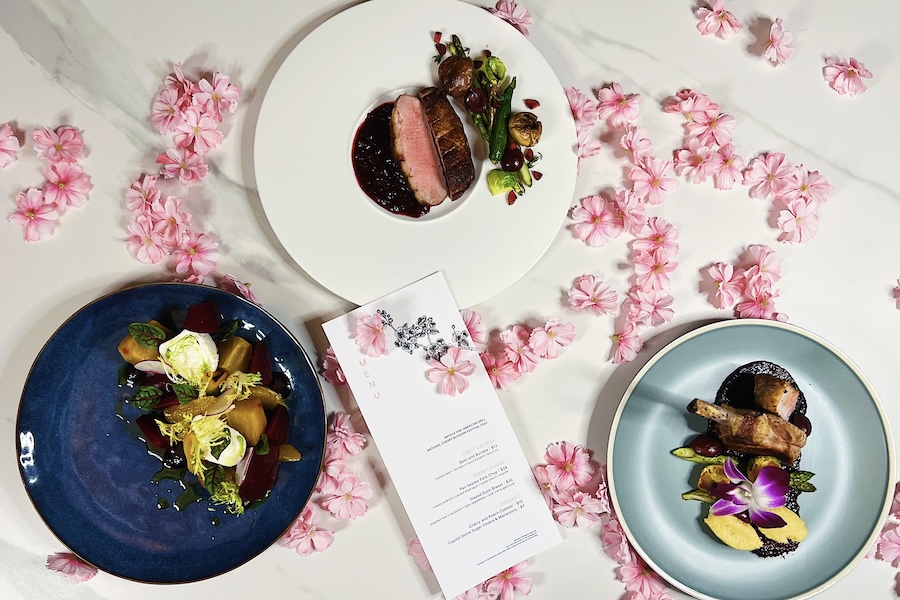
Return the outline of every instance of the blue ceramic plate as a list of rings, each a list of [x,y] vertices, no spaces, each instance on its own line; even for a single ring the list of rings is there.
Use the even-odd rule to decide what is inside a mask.
[[[608,456],[610,487],[614,507],[633,546],[656,571],[678,588],[699,598],[727,598],[731,600],[764,600],[808,598],[841,579],[861,560],[876,538],[893,496],[894,455],[889,424],[874,390],[856,366],[839,350],[819,337],[794,326],[770,321],[732,320],[701,327],[672,342],[649,361],[629,386],[613,422]],[[703,522],[708,510],[699,501],[683,501],[679,495],[695,487],[698,467],[669,453],[706,429],[707,420],[688,413],[686,407],[693,398],[713,400],[722,381],[738,367],[758,359],[778,363],[791,374],[806,397],[812,431],[801,457],[801,468],[814,472],[817,491],[799,495],[800,512],[810,532],[796,551],[781,558],[762,559],[749,552],[733,550],[714,537]]]
[[[206,286],[173,283],[141,286],[110,294],[82,308],[65,322],[48,341],[34,363],[23,392],[17,421],[17,453],[23,481],[36,509],[50,529],[69,549],[100,569],[128,579],[157,583],[189,582],[216,576],[248,561],[276,541],[305,506],[317,479],[323,455],[326,428],[322,395],[317,376],[305,352],[291,334],[263,309],[234,295]],[[292,391],[287,400],[291,422],[289,442],[303,454],[300,462],[282,463],[278,480],[267,501],[237,517],[204,500],[177,511],[173,504],[183,490],[177,481],[150,482],[162,465],[132,433],[130,422],[140,412],[126,405],[123,418],[117,415],[116,399],[124,394],[117,386],[117,373],[124,363],[116,350],[130,323],[164,318],[204,300],[216,302],[226,322],[236,318],[241,324],[237,334],[251,341],[264,338],[276,367],[288,377]]]

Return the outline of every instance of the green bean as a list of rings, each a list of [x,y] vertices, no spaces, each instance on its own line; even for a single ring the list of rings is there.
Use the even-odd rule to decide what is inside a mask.
[[[499,96],[500,107],[495,111],[491,132],[491,136],[489,148],[489,157],[492,163],[496,163],[500,161],[507,144],[508,136],[508,123],[511,113],[511,107],[512,97],[516,84],[516,78],[514,77],[506,88]]]

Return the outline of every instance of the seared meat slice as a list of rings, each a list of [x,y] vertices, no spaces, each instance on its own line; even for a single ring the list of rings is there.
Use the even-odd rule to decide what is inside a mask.
[[[475,171],[471,152],[462,123],[458,116],[443,92],[434,87],[427,87],[419,92],[431,129],[440,159],[450,198],[454,200],[459,198],[468,188],[474,179]]]
[[[432,206],[440,204],[448,195],[443,172],[432,135],[430,126],[420,99],[414,96],[403,94],[396,99],[391,116],[391,132],[393,153],[409,183],[410,187],[420,204]]]
[[[740,452],[774,456],[790,464],[797,460],[806,441],[806,433],[777,415],[745,409],[736,409],[726,405],[716,405],[695,398],[687,407],[688,411],[716,422],[715,431],[722,442],[727,448]]]
[[[754,379],[754,398],[756,406],[766,412],[777,414],[785,420],[789,419],[795,408],[799,397],[799,391],[788,381],[767,374],[755,374]]]

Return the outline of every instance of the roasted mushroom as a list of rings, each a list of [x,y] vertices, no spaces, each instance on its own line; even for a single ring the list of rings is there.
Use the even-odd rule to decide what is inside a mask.
[[[512,115],[509,120],[508,129],[510,135],[515,142],[524,147],[530,147],[535,145],[539,142],[542,132],[542,126],[541,122],[536,115],[530,112],[520,112]]]
[[[446,93],[454,97],[459,97],[463,96],[472,88],[474,80],[474,64],[471,58],[460,56],[450,56],[439,64],[438,72],[441,89]]]

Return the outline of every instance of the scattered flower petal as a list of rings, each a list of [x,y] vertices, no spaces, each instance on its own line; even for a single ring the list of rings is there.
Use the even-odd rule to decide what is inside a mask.
[[[598,499],[585,493],[580,492],[561,494],[557,504],[552,510],[554,516],[559,523],[566,527],[589,528],[600,520],[601,510],[601,504]]]
[[[590,454],[585,448],[567,441],[552,444],[548,447],[544,455],[548,477],[551,484],[558,492],[572,491],[576,488],[589,482],[593,474],[594,469],[590,462]]]
[[[725,9],[723,0],[712,0],[708,6],[703,6],[698,9],[696,14],[698,19],[697,28],[703,36],[715,35],[722,39],[729,39],[742,29],[743,27],[733,14]]]
[[[452,396],[465,392],[469,385],[466,378],[474,373],[475,365],[468,360],[460,358],[463,350],[456,346],[451,346],[439,360],[431,358],[426,361],[433,367],[426,372],[426,377],[430,382],[439,384],[438,389],[439,393]]]
[[[617,218],[617,212],[613,203],[602,196],[594,195],[582,199],[579,205],[572,210],[572,217],[575,223],[572,227],[574,235],[586,244],[593,247],[603,246],[609,239],[614,238],[622,233],[623,227],[621,220]]]
[[[488,352],[482,352],[480,355],[482,362],[494,387],[498,389],[507,390],[511,389],[513,383],[520,375],[515,366],[505,354],[496,354]]]
[[[211,235],[190,230],[182,239],[180,245],[172,251],[172,257],[176,260],[175,271],[180,275],[195,274],[202,277],[212,274],[216,268],[219,257],[218,244]]]
[[[361,452],[365,446],[366,442],[365,437],[353,427],[350,415],[344,412],[334,412],[331,423],[328,429],[328,437],[327,442],[329,446],[335,449],[335,456],[342,458],[347,455],[355,455]]]
[[[408,543],[408,553],[413,559],[416,564],[422,571],[431,572],[432,568],[428,559],[417,536]]]
[[[45,239],[53,234],[58,222],[59,214],[54,202],[48,202],[42,190],[31,188],[15,196],[16,210],[9,215],[8,220],[13,224],[23,229],[23,233],[25,241],[37,241]]]
[[[19,155],[20,147],[19,141],[17,137],[13,132],[10,124],[2,124],[0,127],[0,169],[4,169],[17,161]]]
[[[234,276],[226,273],[218,282],[218,287],[235,295],[240,296],[249,301],[260,306],[262,306],[255,295],[250,289],[250,284],[242,282]]]
[[[494,8],[488,8],[491,13],[512,25],[524,35],[527,36],[529,32],[528,27],[532,25],[532,14],[523,6],[519,5],[513,0],[498,0]]]
[[[366,514],[368,507],[368,501],[373,495],[368,483],[359,481],[357,477],[352,475],[347,475],[333,491],[322,500],[322,507],[339,519],[355,519]]]
[[[46,562],[46,567],[51,570],[57,571],[73,581],[80,582],[88,581],[96,575],[99,569],[85,562],[74,554],[69,552],[59,552],[48,556]]]
[[[823,69],[823,75],[828,85],[840,95],[848,95],[853,96],[863,93],[867,89],[863,79],[872,78],[872,74],[862,63],[851,57],[845,60],[832,57],[827,57]]]
[[[583,275],[575,280],[568,292],[568,298],[569,306],[577,311],[586,311],[596,314],[611,314],[615,312],[618,300],[616,293],[607,282],[599,279],[592,275]]]
[[[379,314],[373,315],[362,311],[357,317],[354,337],[357,344],[363,352],[369,356],[376,357],[384,355],[388,352],[387,347],[384,322]]]
[[[524,569],[528,566],[528,561],[523,561],[487,580],[484,585],[485,591],[493,595],[499,595],[499,600],[513,600],[517,592],[528,595],[532,588],[532,583],[531,579],[523,574]]]
[[[639,94],[624,94],[621,85],[617,83],[610,83],[597,90],[598,106],[598,115],[600,119],[606,120],[611,128],[620,128],[630,123],[639,115],[642,99]]]
[[[323,359],[323,376],[327,382],[337,386],[346,384],[346,377],[335,355],[333,348],[329,346]]]
[[[487,330],[483,322],[482,316],[476,311],[469,309],[461,309],[460,314],[468,332],[472,343],[479,349],[484,348],[488,341]]]
[[[793,50],[793,35],[789,32],[785,31],[783,27],[783,20],[777,17],[770,27],[769,39],[766,44],[766,48],[764,53],[764,57],[776,65],[782,65],[791,57]]]
[[[35,151],[40,158],[44,158],[53,163],[63,162],[74,163],[80,162],[84,157],[84,146],[82,137],[79,131],[73,127],[67,126],[60,126],[54,131],[41,127],[35,129],[32,133],[32,138]]]
[[[628,177],[633,183],[633,193],[635,197],[653,205],[660,204],[664,198],[663,193],[671,191],[675,188],[675,180],[667,176],[667,172],[673,164],[650,156],[641,164],[630,170]]]

